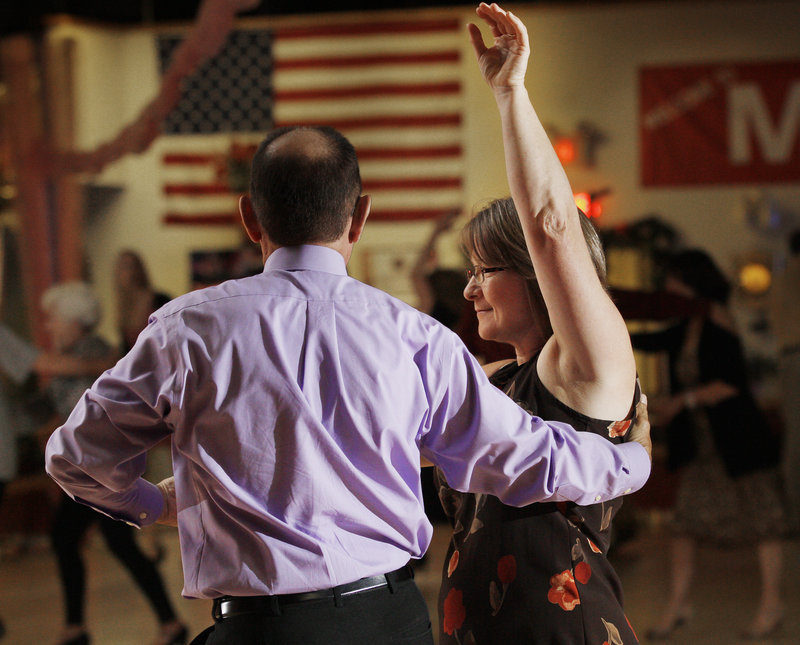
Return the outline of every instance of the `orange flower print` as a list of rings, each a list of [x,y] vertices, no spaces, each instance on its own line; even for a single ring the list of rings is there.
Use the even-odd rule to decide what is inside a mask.
[[[594,553],[601,553],[601,549],[594,544],[591,540],[587,540],[591,549]]]
[[[548,601],[559,606],[566,611],[571,611],[580,603],[580,599],[572,572],[568,569],[558,574],[553,575],[550,579],[551,588],[548,593]]]
[[[444,601],[444,609],[443,626],[444,630],[447,634],[451,635],[462,626],[466,616],[466,610],[463,604],[463,592],[453,587],[448,593]]]
[[[574,567],[574,579],[582,584],[586,584],[589,580],[591,576],[591,567],[587,562],[583,561],[578,563]]]
[[[608,425],[608,434],[609,438],[614,438],[624,436],[632,425],[632,419],[627,419],[625,420],[612,422],[612,423]]]
[[[449,579],[456,569],[458,565],[459,559],[459,551],[455,550],[452,555],[449,561],[448,566],[447,575]]]
[[[500,558],[497,567],[497,572],[500,582],[505,585],[509,584],[515,580],[517,571],[516,561],[514,555],[507,555]]]

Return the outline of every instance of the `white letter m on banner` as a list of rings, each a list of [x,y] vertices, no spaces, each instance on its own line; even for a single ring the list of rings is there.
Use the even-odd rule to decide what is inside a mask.
[[[756,83],[739,84],[730,86],[728,93],[728,128],[729,160],[736,165],[744,165],[752,162],[752,156],[750,131],[752,131],[767,163],[780,164],[788,162],[796,141],[800,132],[800,80],[790,85],[785,104],[777,126],[773,129],[769,113],[760,88]]]

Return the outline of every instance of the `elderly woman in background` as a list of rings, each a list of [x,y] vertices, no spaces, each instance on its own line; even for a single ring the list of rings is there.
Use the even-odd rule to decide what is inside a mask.
[[[487,48],[476,25],[469,27],[482,74],[493,91],[500,112],[511,198],[498,200],[482,210],[466,225],[463,242],[472,264],[464,296],[474,305],[480,337],[513,345],[517,359],[484,366],[491,381],[524,408],[542,418],[570,423],[576,429],[596,433],[617,444],[628,439],[638,394],[635,364],[626,325],[604,289],[605,263],[598,236],[588,219],[576,209],[569,182],[531,105],[524,83],[529,50],[527,32],[519,18],[495,5],[481,4],[477,11],[494,35],[494,47]],[[462,493],[451,489],[437,468],[442,503],[454,526],[439,597],[440,645],[463,643],[636,643],[636,637],[624,614],[620,581],[607,559],[611,520],[623,502],[619,499],[588,506],[565,503],[540,503],[521,508],[508,507],[493,496]]]
[[[153,562],[142,553],[134,539],[132,527],[98,514],[92,509],[74,501],[62,493],[52,526],[52,542],[57,559],[66,612],[66,624],[57,645],[87,645],[90,641],[84,620],[85,588],[85,567],[80,553],[82,538],[91,525],[97,523],[110,550],[128,570],[158,617],[161,628],[153,645],[175,645],[185,643],[188,631],[178,620],[165,591],[161,577]],[[57,285],[45,292],[42,299],[46,330],[50,338],[54,354],[39,355],[36,364],[44,364],[46,355],[62,357],[59,375],[52,377],[42,394],[54,413],[53,420],[46,426],[51,430],[65,421],[85,390],[90,386],[98,374],[87,375],[87,367],[113,361],[114,353],[110,346],[93,332],[101,316],[100,304],[88,284],[74,282]],[[71,364],[76,369],[71,375],[68,368]]]

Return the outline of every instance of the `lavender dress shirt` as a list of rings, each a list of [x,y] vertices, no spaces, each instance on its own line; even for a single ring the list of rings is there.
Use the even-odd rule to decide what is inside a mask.
[[[171,435],[185,597],[291,593],[326,588],[397,568],[426,552],[433,530],[424,513],[419,473],[421,455],[441,467],[453,489],[491,493],[512,506],[547,500],[572,500],[585,505],[640,489],[649,475],[650,461],[639,444],[614,445],[599,437],[530,416],[492,385],[457,336],[431,318],[380,291],[348,277],[343,256],[329,248],[310,245],[276,250],[268,259],[263,273],[180,296],[156,312],[130,352],[89,388],[65,424],[52,435],[46,450],[47,471],[72,497],[112,516],[142,526],[156,521],[164,504],[157,488],[143,479],[146,450]]]

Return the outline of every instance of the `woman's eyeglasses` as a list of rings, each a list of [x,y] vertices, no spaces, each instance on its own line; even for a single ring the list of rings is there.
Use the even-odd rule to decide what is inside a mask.
[[[488,267],[474,266],[466,270],[467,280],[473,279],[478,286],[484,282],[485,274],[495,272],[504,271],[507,267]]]

